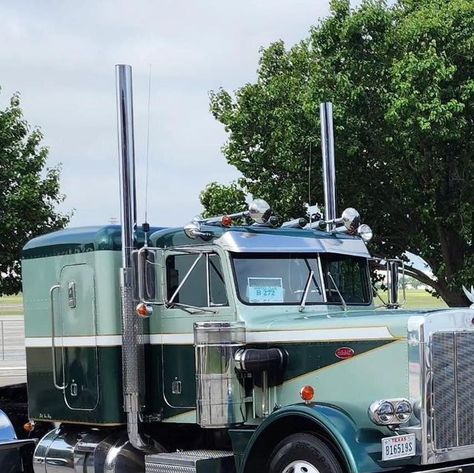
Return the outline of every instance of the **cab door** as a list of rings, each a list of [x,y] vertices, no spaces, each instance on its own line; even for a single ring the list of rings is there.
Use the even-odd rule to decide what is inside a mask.
[[[62,337],[62,363],[64,363],[64,397],[67,407],[74,410],[93,410],[99,401],[98,368],[98,353],[97,342],[94,271],[92,267],[86,264],[75,264],[63,267],[60,274],[58,310],[60,330]]]
[[[164,264],[166,276],[164,297],[166,302],[162,314],[161,326],[163,335],[162,352],[162,390],[164,399],[169,407],[184,409],[194,409],[196,404],[196,376],[193,337],[193,322],[205,320],[233,320],[235,316],[234,309],[229,302],[227,278],[223,266],[221,257],[215,250],[202,248],[187,251],[183,249],[166,251]]]

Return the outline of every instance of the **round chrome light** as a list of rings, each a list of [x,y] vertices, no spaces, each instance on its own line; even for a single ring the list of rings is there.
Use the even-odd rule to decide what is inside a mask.
[[[371,419],[375,424],[380,425],[390,425],[395,423],[399,423],[395,416],[395,406],[389,401],[383,400],[374,402],[369,408],[369,415]]]
[[[266,223],[269,219],[271,215],[271,209],[269,205],[265,200],[261,199],[254,199],[249,205],[249,215],[255,222],[260,223]]]
[[[189,223],[184,226],[184,231],[187,236],[192,239],[196,239],[199,235],[201,229],[199,223],[194,221]]]
[[[372,239],[373,235],[372,229],[366,224],[363,224],[358,227],[357,232],[357,233],[362,239],[366,243]]]
[[[352,208],[346,208],[342,214],[342,220],[344,225],[350,234],[355,234],[357,231],[360,224],[360,217],[359,213],[356,209]]]
[[[402,423],[403,423],[407,422],[410,418],[413,411],[412,407],[409,401],[405,400],[401,400],[397,405],[395,409],[395,414],[398,420]]]
[[[382,423],[387,423],[393,420],[393,415],[395,411],[394,407],[391,402],[386,401],[382,403],[381,404],[377,410],[377,415]]]

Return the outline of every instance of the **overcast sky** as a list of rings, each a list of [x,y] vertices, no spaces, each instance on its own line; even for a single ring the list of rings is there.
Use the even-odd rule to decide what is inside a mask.
[[[306,37],[310,27],[329,12],[329,0],[269,0],[107,1],[42,1],[0,2],[0,87],[0,106],[4,108],[13,92],[20,91],[25,117],[29,123],[42,129],[45,136],[44,143],[50,148],[49,166],[62,162],[61,189],[67,196],[63,210],[75,209],[71,225],[76,226],[108,223],[112,217],[119,218],[119,197],[114,64],[125,63],[133,65],[136,151],[139,195],[139,222],[143,222],[149,63],[152,67],[150,158],[148,212],[150,224],[168,226],[184,224],[201,211],[198,195],[208,182],[228,183],[238,177],[237,170],[226,163],[220,150],[227,138],[223,128],[210,114],[208,92],[219,87],[232,91],[255,79],[260,49],[281,38],[289,46]]]

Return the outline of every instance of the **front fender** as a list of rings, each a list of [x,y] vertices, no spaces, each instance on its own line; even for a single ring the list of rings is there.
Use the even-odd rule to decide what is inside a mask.
[[[325,435],[328,439],[339,452],[345,463],[346,468],[349,473],[370,473],[388,470],[382,467],[372,458],[372,454],[380,451],[380,433],[374,430],[373,435],[361,435],[350,416],[345,412],[337,407],[325,404],[315,404],[311,405],[299,404],[281,408],[270,415],[253,433],[245,449],[239,471],[244,472],[249,461],[259,443],[259,439],[265,438],[272,429],[282,428],[282,424],[291,418],[304,420],[302,426],[312,425],[319,432]],[[307,430],[307,427],[302,427],[302,430]]]

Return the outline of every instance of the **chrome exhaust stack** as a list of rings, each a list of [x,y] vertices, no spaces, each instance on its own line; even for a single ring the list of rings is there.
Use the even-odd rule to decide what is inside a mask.
[[[324,193],[325,199],[325,221],[332,222],[337,218],[336,211],[336,189],[335,166],[334,138],[332,104],[331,102],[320,103],[321,140],[323,167]],[[336,228],[335,223],[328,223],[327,230],[330,231]]]
[[[144,368],[143,321],[135,314],[134,305],[134,282],[132,266],[132,253],[134,245],[134,233],[137,225],[136,210],[134,133],[133,125],[132,69],[130,65],[116,65],[117,108],[118,118],[118,142],[120,177],[122,242],[121,294],[122,302],[122,360],[124,409],[127,415],[127,428],[129,440],[132,446],[140,450],[146,451],[150,449],[148,442],[140,434],[139,420],[144,398],[144,376],[140,376],[140,370]]]

